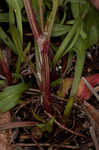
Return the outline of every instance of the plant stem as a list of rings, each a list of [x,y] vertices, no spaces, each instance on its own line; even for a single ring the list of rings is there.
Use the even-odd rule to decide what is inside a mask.
[[[12,83],[12,75],[9,69],[9,67],[6,59],[3,55],[1,49],[0,51],[0,61],[1,67],[5,76],[7,79],[9,85],[13,84]]]
[[[47,112],[51,112],[50,103],[50,75],[49,64],[48,55],[49,45],[49,41],[47,39],[46,35],[41,35],[39,39],[38,40],[39,58],[38,56],[37,56],[39,60],[39,63],[37,59],[38,64],[38,68],[37,68],[39,72],[38,71],[39,75],[39,79],[41,83],[40,90],[41,88],[42,94],[42,98],[44,107]]]
[[[49,42],[48,38],[44,33],[40,33],[38,29],[37,23],[35,17],[33,9],[31,6],[30,0],[24,0],[25,7],[28,19],[34,36],[34,38],[36,42],[38,47],[38,51],[39,55],[36,53],[37,54],[36,59],[37,57],[37,61],[39,68],[39,72],[37,72],[39,80],[40,80],[40,89],[42,93],[42,97],[40,98],[42,98],[44,107],[47,112],[50,112],[51,111],[50,104],[50,78],[49,63],[48,58]]]
[[[25,10],[26,8],[27,15],[31,28],[32,31],[35,39],[37,40],[38,39],[40,34],[38,28],[37,22],[35,16],[34,11],[32,7],[31,1],[29,0],[24,0]]]
[[[39,11],[40,15],[40,19],[41,31],[43,32],[44,27],[43,16],[43,10],[42,6],[43,0],[38,0]]]
[[[42,92],[44,106],[46,111],[49,112],[51,112],[50,103],[50,74],[49,67],[48,54],[45,52],[43,52],[42,55],[43,60],[42,69],[42,82],[43,80],[42,84],[42,88],[43,94]]]
[[[53,0],[53,7],[48,19],[45,26],[45,33],[47,30],[48,34],[48,41],[50,39],[53,27],[53,26],[55,19],[56,13],[58,8],[59,2],[58,0]]]
[[[72,106],[75,99],[74,97],[70,97],[68,100],[67,105],[65,107],[63,118],[63,120],[65,123],[68,122],[68,121],[71,111]]]

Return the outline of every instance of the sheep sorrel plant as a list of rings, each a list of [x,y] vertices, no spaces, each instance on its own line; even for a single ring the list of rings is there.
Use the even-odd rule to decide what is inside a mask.
[[[43,15],[43,7],[42,9],[43,2],[42,0],[38,0],[39,5],[40,17],[40,28],[39,30],[38,26],[32,5],[30,0],[24,0],[24,3],[28,19],[34,36],[35,44],[37,44],[36,53],[37,70],[38,80],[39,86],[42,93],[41,99],[43,100],[43,104],[45,109],[47,112],[51,112],[50,97],[51,97],[50,92],[50,74],[49,61],[48,54],[49,56],[50,44],[50,38],[53,27],[54,22],[59,2],[56,0],[53,1],[53,7],[44,28]]]
[[[60,1],[56,0],[51,1],[51,0],[46,1],[42,0],[25,0],[21,1],[17,0],[6,0],[9,9],[9,13],[2,13],[4,19],[1,18],[1,22],[7,22],[9,25],[9,30],[10,36],[4,31],[2,25],[0,28],[0,33],[1,33],[0,37],[3,42],[8,46],[17,57],[16,69],[15,73],[22,78],[22,76],[20,73],[22,63],[32,67],[32,70],[39,88],[41,92],[41,100],[45,110],[48,112],[52,113],[53,109],[51,103],[52,102],[51,91],[53,91],[61,97],[65,97],[66,90],[71,87],[70,95],[70,99],[66,105],[64,112],[64,118],[68,118],[72,105],[75,100],[75,97],[77,97],[77,91],[79,94],[79,88],[80,79],[83,71],[84,61],[85,63],[86,50],[98,42],[99,34],[98,23],[99,25],[99,16],[98,18],[99,13],[89,2],[85,0],[71,1],[70,2],[61,0]],[[29,22],[33,35],[33,43],[34,43],[33,47],[35,50],[35,63],[31,61],[27,55],[29,51],[31,46],[30,41],[24,48],[23,35],[23,25],[27,24],[27,18]],[[7,73],[5,76],[7,78],[9,85],[13,84],[15,76],[12,80],[12,75],[8,67],[4,65],[5,60],[1,59],[1,63],[4,74]],[[73,71],[73,75],[69,74],[69,78],[66,78],[70,69],[72,65],[73,59],[75,56],[75,71]],[[28,17],[26,18],[24,11],[23,11],[25,6],[26,16]],[[90,21],[95,17],[94,22]],[[63,85],[63,91],[60,90]]]
[[[23,142],[24,143],[16,143],[16,146],[23,147],[37,147],[41,150],[48,149],[56,149],[61,150],[66,149],[83,149],[81,144],[91,141],[89,135],[94,136],[91,129],[89,133],[90,120],[88,117],[92,119],[97,124],[99,124],[99,114],[95,107],[98,102],[99,98],[97,91],[99,91],[99,62],[98,58],[99,54],[99,10],[98,0],[94,1],[90,0],[6,0],[4,1],[0,1],[0,71],[0,139],[2,139],[1,130],[13,128],[19,128],[17,137],[14,141]],[[5,119],[5,123],[1,121],[1,117],[3,118],[4,113],[7,119],[8,114],[10,122]],[[98,145],[96,139],[92,137],[94,143]],[[19,127],[25,127],[21,130]],[[87,122],[88,126],[84,127]],[[85,134],[86,130],[88,134]]]
[[[98,13],[89,3],[85,1],[81,2],[80,0],[79,1],[75,3],[76,2],[71,1],[71,8],[74,19],[71,27],[69,24],[68,26],[69,22],[68,21],[66,26],[64,26],[60,25],[59,27],[58,23],[55,29],[54,23],[57,18],[56,15],[58,7],[62,7],[65,8],[63,6],[67,2],[60,1],[60,2],[56,0],[52,1],[53,5],[52,7],[52,11],[50,12],[46,18],[47,21],[45,22],[43,7],[44,5],[44,1],[42,0],[38,0],[38,4],[40,19],[40,23],[37,22],[35,13],[32,7],[32,4],[30,0],[24,0],[24,3],[28,19],[34,36],[35,48],[36,55],[37,77],[37,81],[39,85],[42,94],[41,98],[43,102],[44,107],[47,112],[51,112],[51,107],[50,100],[51,102],[50,83],[50,70],[55,70],[57,62],[69,52],[68,61],[69,68],[73,57],[73,52],[77,54],[77,59],[75,69],[75,73],[71,91],[70,94],[70,98],[72,101],[70,100],[67,105],[65,110],[64,113],[64,118],[68,118],[68,113],[70,113],[70,109],[71,109],[74,98],[77,92],[78,87],[83,69],[85,58],[86,53],[86,49],[88,48],[97,42],[99,36],[97,32],[92,39],[92,37],[91,37],[93,30],[93,26],[97,31],[98,33],[98,28],[97,27],[98,23],[97,20],[94,24],[90,22],[91,17],[92,13],[95,14],[95,15],[97,19]],[[50,37],[51,39],[51,34],[53,35],[52,31],[57,30],[61,28],[64,27],[64,29],[64,33],[62,34],[65,34],[65,32],[68,32],[65,37],[61,42],[61,45],[59,42],[59,47],[56,52],[55,56],[53,56],[53,58],[52,62],[50,61],[49,56],[49,55],[51,51],[50,45],[51,47],[51,42]],[[66,13],[64,8],[64,10],[64,16],[60,23],[61,24],[63,24],[66,20]],[[50,64],[52,63],[52,69],[50,65]],[[65,29],[70,31],[66,31],[65,31]],[[57,34],[56,32],[56,36],[58,36]],[[60,77],[61,79],[64,77]],[[90,26],[90,31],[89,29]]]

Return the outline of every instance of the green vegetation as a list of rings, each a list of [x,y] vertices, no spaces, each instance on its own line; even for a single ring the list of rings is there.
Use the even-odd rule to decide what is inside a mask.
[[[64,77],[63,76],[64,72],[60,73],[57,77],[56,66],[63,66],[65,55],[68,59],[67,62],[67,66],[64,67],[67,72],[72,63],[72,59],[75,54],[76,56],[76,62],[74,74],[74,78],[72,86],[70,93],[70,97],[64,111],[64,117],[62,117],[67,119],[71,110],[73,102],[75,98],[80,80],[83,70],[85,59],[87,49],[94,45],[98,43],[99,37],[99,12],[86,0],[68,1],[61,0],[59,3],[58,0],[12,0],[6,0],[3,2],[6,6],[6,9],[2,8],[2,4],[0,10],[0,34],[1,52],[3,56],[2,48],[2,44],[4,44],[10,49],[12,54],[16,59],[16,64],[14,64],[14,69],[11,70],[6,67],[5,73],[8,72],[12,73],[12,79],[11,84],[6,84],[0,93],[0,111],[4,112],[9,110],[18,104],[21,96],[24,91],[28,89],[24,78],[24,83],[20,83],[20,80],[13,76],[14,72],[15,73],[22,77],[21,70],[22,64],[28,65],[27,66],[32,68],[33,72],[33,76],[36,80],[37,86],[41,91],[44,109],[48,112],[52,113],[51,98],[51,91],[54,90],[54,87],[60,86],[62,81]],[[32,55],[36,56],[34,60],[30,59],[27,54],[31,51],[31,47],[33,48]],[[41,129],[44,125],[44,131],[46,126],[48,126],[53,123],[53,119],[46,124],[38,125]],[[28,32],[26,35],[26,31],[33,33],[32,42],[28,38]],[[56,79],[49,77],[53,74],[56,78]],[[0,59],[1,65],[2,65],[3,59]],[[29,25],[30,25],[32,31],[30,32]],[[8,80],[7,76],[5,75],[6,79],[3,80]],[[2,70],[4,71],[4,66],[2,66]],[[34,85],[29,86],[34,88]],[[48,130],[52,130],[49,127]],[[25,41],[26,38],[28,42]],[[0,81],[0,86],[2,83]]]

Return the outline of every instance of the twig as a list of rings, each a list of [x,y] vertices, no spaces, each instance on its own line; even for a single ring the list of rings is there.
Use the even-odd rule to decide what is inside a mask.
[[[31,94],[32,96],[33,92],[40,94],[41,94],[40,90],[32,88],[28,90],[31,91],[29,92],[27,91],[24,93]],[[51,96],[55,98],[64,102],[68,101],[66,100],[68,99],[63,98],[52,93]],[[31,92],[32,91],[32,94]]]
[[[66,131],[71,133],[77,136],[80,136],[86,138],[84,135],[71,130],[72,129],[69,129],[66,127],[62,125],[61,125],[55,118],[54,123],[60,127],[62,129],[66,130]],[[45,111],[44,111],[46,115],[50,118],[54,117],[53,116]]]
[[[83,76],[82,79],[89,89],[92,93],[92,95],[93,93],[99,102],[99,96],[91,85]]]
[[[79,146],[74,146],[62,144],[58,145],[60,144],[53,144],[52,146],[55,147],[59,147],[71,149],[79,149]],[[38,145],[35,144],[31,144],[33,143],[28,144],[20,143],[16,143],[15,146],[27,147],[36,146]],[[46,147],[50,147],[51,145],[50,143],[39,143],[40,146]]]
[[[99,144],[96,138],[95,132],[93,127],[91,125],[90,129],[90,133],[95,146],[96,150],[99,150]]]
[[[90,133],[94,144],[96,148],[96,150],[99,150],[99,144],[96,138],[95,130],[93,129],[96,129],[98,127],[99,129],[99,118],[98,120],[99,116],[99,112],[97,111],[96,110],[92,105],[85,101],[84,100],[83,106],[84,104],[84,108],[87,113],[88,116],[90,120],[91,125],[90,129]]]
[[[26,127],[33,126],[37,124],[37,122],[29,121],[21,121],[19,122],[10,122],[5,124],[1,124],[0,126],[0,130],[3,130],[15,128]]]

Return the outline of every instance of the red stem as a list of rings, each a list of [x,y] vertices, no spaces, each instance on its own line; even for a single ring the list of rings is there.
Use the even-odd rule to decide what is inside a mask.
[[[2,59],[0,63],[1,63],[2,70],[7,79],[8,83],[8,85],[11,85],[12,83],[12,75],[9,69],[7,62],[3,56]]]
[[[40,65],[41,73],[40,71],[41,75],[41,86],[40,86],[42,93],[43,103],[44,107],[47,112],[51,112],[50,103],[50,75],[49,66],[48,55],[49,45],[49,41],[47,40],[47,36],[42,33],[40,33],[38,29],[38,25],[36,21],[35,16],[30,0],[24,0],[25,7],[27,15],[32,31],[36,42],[37,42],[39,50],[39,52],[41,55],[41,67]]]
[[[47,112],[51,112],[50,101],[50,74],[49,67],[48,54],[44,52],[42,52],[42,57],[43,61],[42,68],[42,82],[43,80],[42,85],[42,91],[43,101],[44,107]]]
[[[36,41],[40,36],[40,34],[38,28],[37,22],[35,16],[34,11],[32,7],[32,4],[30,0],[24,0],[24,3],[27,15],[31,28],[32,31],[35,39]]]

